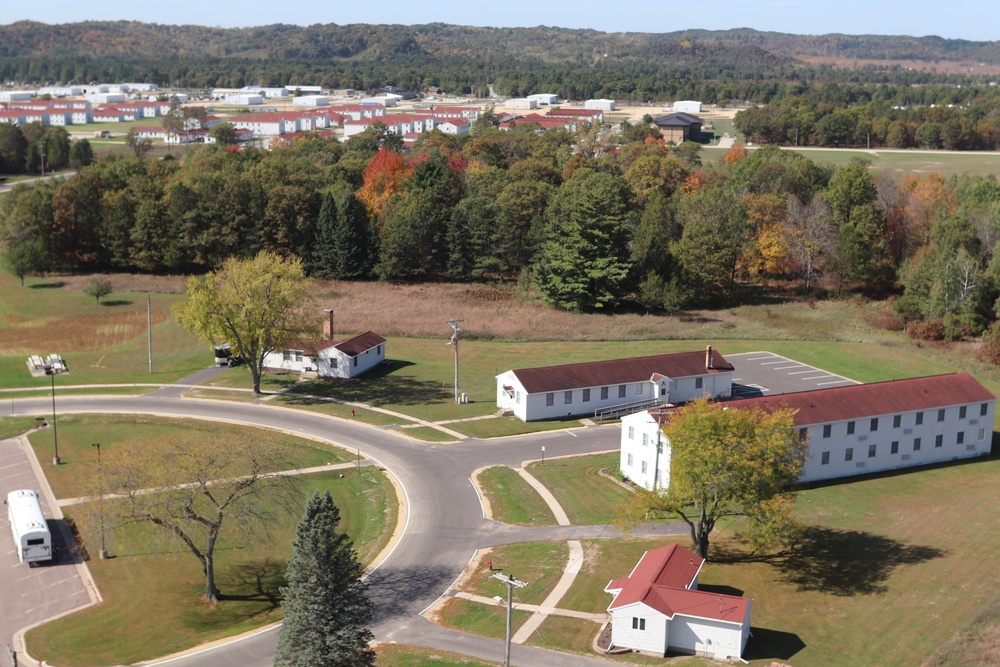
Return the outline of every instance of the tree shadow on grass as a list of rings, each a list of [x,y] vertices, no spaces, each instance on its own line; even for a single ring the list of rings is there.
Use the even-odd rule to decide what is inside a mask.
[[[309,394],[346,401],[367,403],[375,406],[394,405],[422,405],[437,403],[448,399],[452,394],[442,391],[442,386],[438,382],[420,379],[413,376],[398,373],[405,366],[413,365],[409,362],[396,361],[392,366],[377,367],[357,380],[319,379],[298,384],[293,391],[297,394]],[[284,399],[288,404],[304,406],[320,404],[324,402],[310,397],[289,395]]]
[[[285,585],[286,563],[275,559],[265,558],[241,563],[226,569],[218,581],[218,586],[221,592],[220,600],[231,601],[264,602],[268,606],[263,610],[257,609],[255,613],[277,610],[280,606],[281,599],[279,588]]]
[[[124,299],[114,299],[110,300],[105,300],[99,304],[105,307],[114,307],[119,306],[130,305],[134,303],[132,300]]]
[[[67,283],[63,281],[53,281],[51,282],[46,282],[33,284],[28,286],[31,289],[55,289],[64,287]]]
[[[780,570],[783,581],[795,586],[801,591],[823,592],[838,596],[881,594],[887,591],[886,581],[897,567],[918,564],[947,555],[946,551],[935,547],[907,544],[885,536],[858,530],[842,530],[819,526],[806,527],[798,543],[787,552],[775,555],[754,555],[732,549],[717,549],[712,560],[719,562],[766,562]]]

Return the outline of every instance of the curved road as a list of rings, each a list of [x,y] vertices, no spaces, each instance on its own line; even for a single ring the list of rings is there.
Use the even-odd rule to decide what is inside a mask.
[[[485,441],[469,439],[458,444],[419,443],[376,428],[315,413],[261,405],[180,399],[168,391],[137,397],[86,396],[59,398],[59,413],[139,413],[226,421],[275,429],[325,440],[361,453],[389,470],[403,486],[408,507],[407,526],[393,553],[368,577],[371,597],[376,607],[376,620],[372,628],[377,641],[417,644],[501,662],[503,654],[503,642],[440,628],[419,615],[449,589],[478,548],[536,539],[576,539],[614,534],[603,526],[517,527],[486,520],[470,477],[472,470],[489,465],[519,466],[524,460],[540,458],[542,445],[547,457],[588,453],[617,448],[619,432],[615,425],[543,433]],[[236,642],[152,664],[170,664],[179,667],[261,667],[272,665],[277,631],[270,629]],[[516,645],[512,648],[512,665],[608,665],[607,661]],[[47,415],[53,408],[48,398],[11,400],[9,415]]]

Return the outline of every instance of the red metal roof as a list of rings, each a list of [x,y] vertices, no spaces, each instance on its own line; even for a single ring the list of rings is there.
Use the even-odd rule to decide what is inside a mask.
[[[514,374],[528,393],[534,393],[646,381],[656,372],[669,377],[682,377],[711,374],[733,370],[732,366],[720,353],[712,350],[712,368],[706,368],[706,351],[677,353],[661,355],[512,370]]]
[[[609,592],[619,591],[608,609],[612,611],[631,604],[642,603],[671,618],[676,614],[740,623],[745,619],[748,602],[745,598],[688,589],[694,582],[705,561],[698,555],[676,544],[672,544],[647,551],[640,560],[628,578],[610,581],[605,590]]]
[[[354,357],[385,342],[387,340],[371,331],[368,331],[363,333],[336,343],[332,346],[349,356]]]
[[[923,377],[857,385],[853,385],[773,396],[726,401],[725,406],[742,409],[757,408],[768,410],[787,408],[798,409],[794,422],[799,426],[907,412],[995,400],[995,396],[967,372],[953,374]]]

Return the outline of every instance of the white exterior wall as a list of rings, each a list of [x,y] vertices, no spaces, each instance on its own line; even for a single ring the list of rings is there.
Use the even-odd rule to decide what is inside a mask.
[[[654,474],[659,470],[659,479],[656,485],[658,490],[667,488],[669,484],[671,449],[667,440],[654,419],[647,410],[622,417],[621,425],[620,469],[624,475],[638,485],[649,490],[653,488]],[[657,443],[661,449],[657,458]]]
[[[381,363],[385,358],[385,343],[365,351],[355,357],[350,357],[333,347],[321,351],[318,356],[318,374],[325,377],[351,378],[360,375]]]
[[[263,96],[259,95],[237,94],[239,95],[227,95],[225,98],[226,105],[239,106],[262,105],[264,100]]]
[[[702,103],[699,101],[675,101],[673,107],[675,113],[683,112],[686,113],[701,113],[702,109]]]
[[[596,410],[660,397],[660,385],[649,381],[630,382],[623,385],[617,384],[530,394],[526,392],[512,370],[497,376],[497,404],[499,408],[512,410],[517,417],[525,421],[532,421],[573,416],[593,415]],[[503,388],[506,385],[514,387],[514,396],[512,399]],[[608,398],[601,400],[601,391],[605,386],[608,391]],[[621,386],[625,386],[625,396],[620,398],[619,394]],[[589,400],[584,400],[584,390],[589,390]],[[552,405],[547,405],[549,393],[552,395]],[[570,402],[566,402],[567,391],[570,395]]]
[[[467,123],[459,125],[455,125],[450,122],[445,121],[438,124],[436,127],[446,134],[461,135],[469,133],[469,127]]]
[[[125,98],[124,94],[118,93],[99,93],[87,95],[86,99],[93,104],[101,104],[120,103],[124,102]]]
[[[520,99],[516,98],[514,99],[510,99],[505,102],[506,109],[511,110],[525,110],[536,109],[538,105],[536,100],[528,99]]]
[[[538,105],[551,105],[559,103],[556,95],[552,94],[531,94],[533,95],[528,95],[526,99],[531,100],[535,100]]]
[[[669,622],[668,646],[674,651],[698,654],[707,654],[717,659],[740,656],[744,645],[743,630],[740,625],[712,619],[689,617],[675,612],[674,618]],[[750,604],[748,600],[748,616]]]
[[[584,102],[584,108],[590,110],[614,111],[616,107],[614,100],[606,99],[591,99]]]
[[[270,369],[299,373],[305,370],[315,370],[316,366],[316,362],[312,357],[300,352],[297,356],[294,350],[283,351],[281,350],[275,350],[265,355],[264,363],[264,367]]]
[[[327,106],[329,103],[329,98],[325,96],[315,95],[307,95],[293,98],[293,106],[305,106],[310,107]]]
[[[6,102],[19,101],[27,101],[31,100],[33,95],[31,91],[0,91],[0,101]]]
[[[984,403],[966,404],[966,418],[960,418],[961,405],[944,407],[944,421],[938,421],[938,409],[900,413],[900,427],[893,427],[895,414],[880,415],[876,432],[871,430],[871,417],[829,423],[830,437],[823,437],[825,423],[806,426],[810,444],[809,453],[800,481],[814,481],[986,455],[990,452],[995,412],[995,399]],[[854,434],[848,434],[848,423],[854,421]],[[829,463],[823,464],[823,452],[829,452]],[[923,424],[916,424],[918,414],[923,414]],[[876,446],[874,456],[869,456],[870,445]],[[892,442],[898,443],[897,453],[892,453]],[[920,450],[914,450],[915,441],[920,438]],[[986,405],[986,415],[980,415],[981,405]],[[852,450],[850,461],[846,460],[848,448]],[[963,434],[963,443],[958,443],[959,433]],[[941,436],[941,447],[936,446],[938,436]]]
[[[706,396],[717,399],[731,397],[733,371],[724,371],[718,373],[687,377],[671,378],[668,397],[668,403],[685,403]]]
[[[637,603],[616,609],[612,613],[612,642],[614,646],[625,647],[662,656],[666,653],[668,640],[670,633],[669,622],[663,614],[641,603]],[[645,630],[640,630],[632,628],[633,618],[645,619]]]

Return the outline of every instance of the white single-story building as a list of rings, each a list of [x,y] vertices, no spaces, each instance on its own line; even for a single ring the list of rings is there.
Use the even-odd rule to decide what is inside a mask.
[[[264,368],[295,372],[313,371],[320,377],[352,378],[360,375],[383,362],[385,358],[385,338],[369,331],[349,338],[337,341],[329,340],[303,341],[294,349],[277,350],[265,355]]]
[[[533,95],[528,95],[526,99],[531,100],[535,100],[538,105],[553,105],[558,103],[558,99],[557,95],[551,94],[531,94]]]
[[[795,425],[809,441],[809,452],[799,480],[803,483],[987,455],[991,452],[996,397],[968,373],[955,373],[754,398],[726,401],[725,409],[796,409]],[[620,466],[622,473],[638,485],[651,490],[668,488],[671,456],[669,442],[660,429],[676,408],[654,408],[625,416],[622,420]]]
[[[705,560],[675,543],[646,551],[627,578],[610,581],[604,590],[615,596],[607,610],[612,618],[612,646],[663,656],[670,652],[699,655],[721,660],[740,658],[750,635],[751,599],[698,590],[698,577]]]
[[[24,101],[28,101],[32,99],[33,95],[32,91],[13,91],[0,91],[0,102]]]
[[[86,100],[93,104],[108,104],[123,103],[125,100],[125,95],[122,93],[116,93],[104,92],[102,93],[94,93],[86,95]]]
[[[537,100],[526,98],[513,98],[507,100],[505,103],[505,108],[509,110],[529,110],[538,108],[538,104]]]
[[[258,94],[239,93],[241,94],[226,95],[225,100],[225,104],[232,106],[243,106],[262,105],[264,101],[264,97]]]
[[[303,95],[292,99],[293,106],[299,106],[314,107],[327,106],[329,103],[329,99],[327,96],[319,95]]]
[[[698,101],[674,101],[673,110],[676,113],[701,113],[702,109],[702,102]]]
[[[584,104],[584,108],[589,110],[614,111],[616,108],[615,100],[605,99],[594,99],[586,100]]]
[[[531,421],[581,415],[594,415],[596,410],[643,403],[651,405],[684,403],[698,397],[729,398],[732,392],[733,367],[723,356],[708,346],[705,352],[691,352],[511,370],[497,376],[497,407],[502,410],[508,410],[523,421]]]

